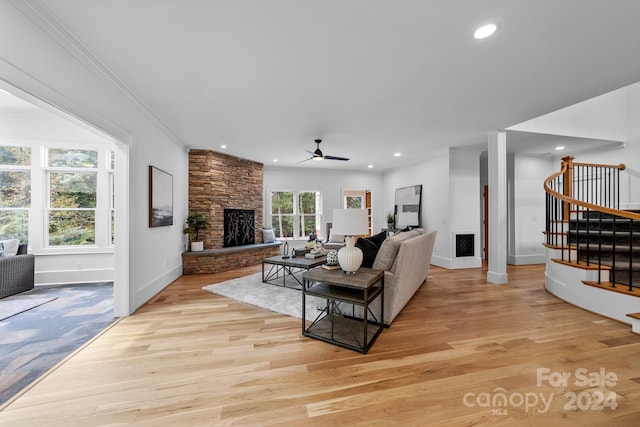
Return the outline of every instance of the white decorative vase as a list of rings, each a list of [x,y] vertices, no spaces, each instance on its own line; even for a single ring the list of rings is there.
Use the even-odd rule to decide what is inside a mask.
[[[354,274],[361,266],[363,259],[363,254],[360,248],[355,247],[356,237],[345,237],[346,246],[342,248],[338,251],[338,262],[343,271],[348,274]]]
[[[204,242],[200,241],[201,242],[191,242],[191,251],[194,252],[198,252],[203,251],[203,246]]]

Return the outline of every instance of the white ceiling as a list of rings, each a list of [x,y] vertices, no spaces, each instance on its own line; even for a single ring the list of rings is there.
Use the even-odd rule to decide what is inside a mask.
[[[323,138],[321,147],[325,154],[352,158],[349,162],[306,162],[302,166],[365,169],[369,163],[378,171],[411,163],[430,156],[437,148],[484,145],[488,131],[506,128],[630,84],[640,80],[640,1],[569,0],[557,1],[471,0],[325,0],[321,1],[279,0],[204,1],[200,0],[43,0],[33,3],[34,10],[48,17],[118,80],[187,147],[218,149],[225,143],[227,153],[271,165],[294,166],[315,148],[314,138]],[[479,41],[471,36],[479,25],[494,21],[499,29],[493,37]],[[527,141],[531,151],[547,152],[542,143]]]

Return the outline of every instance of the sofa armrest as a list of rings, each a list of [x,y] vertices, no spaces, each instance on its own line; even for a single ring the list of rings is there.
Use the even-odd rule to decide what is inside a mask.
[[[34,289],[34,275],[35,257],[32,253],[25,255],[18,255],[10,257],[4,257],[0,258],[0,298],[12,295],[29,290]]]

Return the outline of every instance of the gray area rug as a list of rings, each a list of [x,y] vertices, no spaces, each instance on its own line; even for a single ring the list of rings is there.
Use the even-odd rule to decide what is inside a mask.
[[[3,298],[0,302],[0,320],[4,320],[16,315],[40,306],[56,299],[56,297],[48,297],[24,296],[19,294]]]
[[[28,304],[33,304],[36,300],[49,302],[35,306],[0,321],[0,407],[6,402],[66,357],[113,323],[113,282],[100,283],[42,286],[37,286],[32,290],[3,299],[2,302],[14,300],[33,300]]]
[[[298,290],[270,284],[266,284],[262,282],[262,273],[257,273],[251,275],[216,284],[208,285],[202,288],[203,290],[239,301],[245,303],[297,318],[302,318],[302,292]],[[325,300],[313,297],[308,297],[306,301],[306,311],[305,316],[307,320],[314,320],[318,313],[318,304],[324,306]],[[294,278],[287,278],[287,281],[291,280],[293,283]]]

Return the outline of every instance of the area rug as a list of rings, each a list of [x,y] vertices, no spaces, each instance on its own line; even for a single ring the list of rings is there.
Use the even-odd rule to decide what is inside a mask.
[[[298,290],[270,284],[266,284],[262,282],[262,273],[258,273],[216,284],[208,285],[202,288],[203,290],[242,302],[296,318],[302,318],[302,292]],[[318,304],[324,305],[324,300],[313,297],[308,297],[306,301],[305,319],[310,320],[314,320],[318,314]],[[293,278],[286,279],[293,281]]]
[[[0,301],[0,320],[4,320],[52,301],[56,299],[55,297],[36,297],[29,295],[22,295],[18,294],[4,298]]]
[[[49,301],[0,321],[0,407],[18,393],[114,322],[113,311],[113,282],[101,283],[39,286],[18,296]]]

